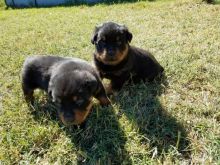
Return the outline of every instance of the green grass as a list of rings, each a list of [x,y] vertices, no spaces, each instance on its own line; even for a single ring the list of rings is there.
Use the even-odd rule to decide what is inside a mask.
[[[5,3],[4,0],[0,0],[0,9],[4,7],[5,7]]]
[[[55,164],[98,164],[102,165],[109,164],[138,164],[136,165],[170,163],[181,164],[220,164],[220,158],[220,62],[220,6],[207,4],[198,0],[182,0],[180,1],[173,1],[139,2],[122,4],[66,7],[13,10],[7,10],[1,9],[0,14],[0,153],[0,164]],[[113,100],[113,107],[101,108],[96,102],[92,113],[89,117],[86,129],[75,129],[63,126],[56,114],[56,107],[46,100],[46,95],[42,92],[37,92],[34,109],[28,108],[22,96],[20,74],[23,61],[30,54],[54,54],[64,56],[79,57],[92,62],[93,45],[89,42],[94,26],[108,20],[126,24],[134,36],[131,44],[150,50],[155,56],[165,69],[166,77],[161,85],[156,83],[133,85],[124,88]]]

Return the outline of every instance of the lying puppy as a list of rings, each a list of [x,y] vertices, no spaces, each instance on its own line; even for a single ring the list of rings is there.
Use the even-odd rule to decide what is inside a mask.
[[[93,96],[100,101],[100,105],[106,105],[110,104],[110,102],[106,95],[105,90],[103,86],[96,70],[89,64],[86,61],[75,58],[67,58],[51,56],[31,56],[26,59],[23,66],[22,75],[22,87],[23,91],[26,101],[33,102],[34,97],[33,96],[34,90],[37,88],[45,90],[51,96],[53,101],[59,104],[60,106],[58,113],[62,121],[65,125],[70,125],[72,124],[77,125],[83,123],[90,111],[92,107],[92,98]]]
[[[97,68],[100,73],[100,77],[110,79],[110,84],[107,88],[108,94],[115,90],[120,90],[125,82],[129,80],[130,82],[137,83],[141,81],[141,80],[146,81],[146,80],[151,81],[157,76],[163,72],[163,68],[149,52],[129,45],[132,39],[132,34],[128,30],[128,28],[122,25],[117,24],[113,22],[107,22],[99,26],[94,29],[94,34],[91,41],[95,46],[94,61]]]

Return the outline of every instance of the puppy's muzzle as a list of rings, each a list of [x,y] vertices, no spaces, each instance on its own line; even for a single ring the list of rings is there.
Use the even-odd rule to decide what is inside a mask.
[[[116,51],[115,51],[112,49],[108,49],[107,52],[107,56],[109,56],[111,58],[115,56],[116,55]]]
[[[104,63],[104,64],[111,65],[115,65],[119,63],[124,59],[125,59],[128,53],[128,45],[126,45],[125,49],[121,50],[116,49],[112,48],[107,48],[102,51],[103,52],[98,52],[96,55],[96,59]]]
[[[81,109],[77,108],[78,109],[73,109],[70,111],[60,110],[59,112],[59,116],[64,125],[68,125],[66,126],[73,125],[79,125],[83,123],[86,119],[92,108],[92,102],[90,102],[86,108]]]

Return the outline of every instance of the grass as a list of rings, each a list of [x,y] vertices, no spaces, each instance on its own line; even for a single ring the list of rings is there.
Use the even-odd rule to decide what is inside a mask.
[[[220,80],[220,6],[207,4],[198,0],[182,0],[180,1],[168,1],[142,2],[107,5],[103,4],[91,6],[81,5],[73,7],[42,8],[38,9],[7,10],[1,9],[0,14],[0,150],[0,164],[101,164],[136,164],[140,165],[149,164],[220,164]],[[90,41],[91,36],[94,26],[107,20],[111,20],[126,24],[133,34],[132,44],[150,50],[155,56],[165,69],[166,77],[161,84],[156,83],[133,85],[124,88],[113,100],[113,107],[101,108],[96,102],[93,109],[93,113],[89,116],[87,125],[85,129],[66,127],[61,124],[56,114],[56,107],[46,100],[46,96],[43,92],[37,91],[34,109],[28,108],[22,96],[20,81],[20,72],[23,61],[30,54],[54,54],[64,56],[78,57],[91,61],[94,48]]]

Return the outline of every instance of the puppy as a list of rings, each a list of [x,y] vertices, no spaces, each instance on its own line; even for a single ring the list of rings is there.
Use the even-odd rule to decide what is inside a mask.
[[[120,90],[126,81],[136,83],[140,82],[141,80],[146,81],[152,81],[156,77],[162,73],[164,69],[151,54],[151,53],[142,49],[134,47],[129,45],[132,39],[132,34],[126,26],[122,25],[112,22],[107,22],[95,28],[93,36],[91,41],[95,46],[94,58],[94,62],[100,74],[101,78],[105,78],[110,79],[110,83],[107,89],[109,95],[116,90]]]
[[[23,66],[22,73],[22,87],[24,96],[27,102],[33,102],[34,97],[33,96],[34,90],[38,88],[43,90],[47,92],[52,98],[53,102],[58,103],[59,107],[58,113],[62,121],[66,125],[77,125],[83,123],[86,118],[91,110],[92,106],[92,98],[94,97],[99,100],[101,105],[106,105],[111,104],[109,100],[97,72],[90,64],[83,60],[75,58],[67,58],[51,56],[31,56],[26,59]]]

